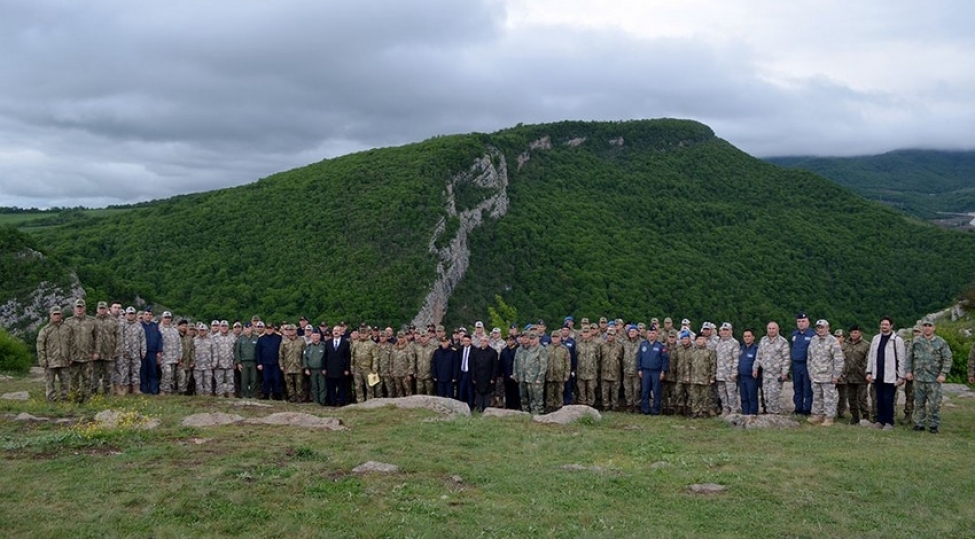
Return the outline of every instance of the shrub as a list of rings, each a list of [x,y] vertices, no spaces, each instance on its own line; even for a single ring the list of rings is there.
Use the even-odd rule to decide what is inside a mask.
[[[32,357],[26,344],[16,337],[11,335],[4,329],[0,328],[0,371],[20,373],[26,373],[29,369],[32,363]]]

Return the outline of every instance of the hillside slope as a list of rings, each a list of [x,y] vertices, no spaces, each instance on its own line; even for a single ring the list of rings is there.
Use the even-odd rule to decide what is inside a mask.
[[[120,214],[37,232],[38,241],[73,268],[94,294],[118,297],[140,295],[207,319],[262,315],[391,324],[423,319],[446,308],[446,324],[482,319],[498,293],[526,318],[614,315],[633,320],[666,315],[759,325],[769,318],[788,319],[798,308],[842,324],[872,324],[882,313],[905,319],[945,306],[974,277],[975,239],[908,219],[811,173],[780,168],[744,154],[697,122],[666,119],[624,122],[573,122],[517,127],[492,134],[445,136],[402,147],[371,150],[284,172],[242,187],[177,197]],[[447,293],[431,300],[431,289]]]

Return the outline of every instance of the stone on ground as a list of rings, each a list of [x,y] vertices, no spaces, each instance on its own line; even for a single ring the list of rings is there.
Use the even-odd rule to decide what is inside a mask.
[[[725,491],[726,487],[720,484],[708,483],[702,484],[693,484],[687,487],[693,493],[705,495],[719,493]]]
[[[32,422],[45,422],[51,420],[48,418],[35,416],[25,412],[22,412],[14,418],[15,421]]]
[[[25,391],[21,391],[17,392],[11,392],[0,395],[0,399],[7,400],[22,401],[26,401],[30,399],[29,392]]]
[[[428,409],[441,414],[452,415],[470,416],[471,412],[467,404],[457,400],[435,396],[418,395],[408,397],[394,398],[382,398],[370,399],[362,403],[347,405],[342,409],[361,410],[366,410],[391,406],[404,409]]]
[[[721,419],[733,426],[745,429],[794,429],[800,426],[799,422],[789,416],[781,415],[756,415],[729,414],[721,417]]]
[[[190,415],[184,418],[181,425],[188,427],[208,427],[238,423],[246,420],[243,416],[218,412],[199,413]]]
[[[575,422],[587,417],[591,418],[598,421],[602,419],[601,414],[594,408],[584,405],[567,405],[549,414],[532,416],[533,421],[541,423],[568,424]]]
[[[496,408],[486,408],[483,412],[481,416],[485,418],[488,417],[526,417],[531,416],[530,413],[519,410]]]
[[[391,464],[373,461],[368,461],[356,467],[351,472],[359,474],[370,473],[391,473],[396,472],[399,470],[398,466]]]
[[[274,413],[262,418],[252,418],[245,421],[246,423],[255,424],[284,425],[326,430],[342,430],[346,429],[340,419],[328,417],[321,417],[306,413],[296,412],[281,412]]]
[[[114,429],[122,427],[129,427],[137,429],[154,429],[158,427],[160,423],[160,419],[144,416],[138,413],[118,411],[109,409],[99,412],[94,419],[101,427],[108,429]]]
[[[233,407],[247,407],[270,408],[274,406],[267,403],[258,402],[260,401],[241,399],[243,400],[237,400],[233,402]]]

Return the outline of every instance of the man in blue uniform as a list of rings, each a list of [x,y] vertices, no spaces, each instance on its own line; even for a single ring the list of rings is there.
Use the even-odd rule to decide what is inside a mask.
[[[661,411],[661,394],[662,382],[669,368],[669,356],[666,346],[657,341],[657,330],[656,326],[650,326],[648,330],[647,339],[640,344],[636,356],[636,366],[642,383],[641,392],[641,409],[643,414],[659,415]],[[650,396],[651,390],[653,395],[653,407],[650,406]]]
[[[794,414],[810,416],[812,407],[812,387],[807,366],[807,358],[808,348],[811,340],[816,334],[810,327],[810,322],[806,313],[801,311],[797,313],[796,320],[797,329],[792,332],[791,339],[791,353],[794,393]]]

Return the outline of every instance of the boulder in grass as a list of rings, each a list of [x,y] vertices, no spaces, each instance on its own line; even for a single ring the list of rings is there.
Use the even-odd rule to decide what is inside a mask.
[[[410,397],[392,398],[382,398],[370,399],[364,402],[345,406],[343,409],[356,410],[366,410],[391,406],[404,409],[427,409],[442,414],[454,416],[471,416],[471,411],[467,404],[458,400],[436,396],[420,395],[408,396]]]
[[[399,467],[395,465],[391,464],[373,461],[368,461],[356,467],[351,471],[356,474],[375,473],[394,473],[399,471]]]
[[[241,422],[245,420],[243,416],[219,412],[207,413],[199,413],[188,416],[184,418],[181,425],[188,427],[208,427],[232,424]]]
[[[601,414],[594,408],[584,405],[567,405],[549,414],[533,416],[532,420],[539,423],[568,424],[576,422],[584,418],[591,418],[597,421],[602,419]]]

